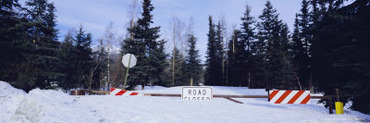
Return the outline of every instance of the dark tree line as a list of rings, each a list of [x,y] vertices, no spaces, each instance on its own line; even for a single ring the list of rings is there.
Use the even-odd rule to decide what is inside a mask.
[[[171,58],[165,51],[165,40],[159,39],[161,27],[152,27],[153,17],[151,12],[155,9],[150,0],[143,0],[141,17],[127,29],[129,36],[123,40],[119,57],[127,53],[132,53],[138,58],[138,64],[130,70],[127,89],[133,89],[137,85],[159,85],[166,86],[197,85],[203,81],[207,85],[246,86],[250,88],[285,89],[298,89],[322,92],[326,95],[333,95],[337,87],[340,91],[341,101],[353,103],[351,107],[362,112],[369,113],[369,104],[366,96],[369,92],[370,70],[369,52],[370,6],[370,0],[356,0],[346,6],[342,4],[347,0],[302,0],[300,11],[296,14],[295,23],[291,33],[287,25],[279,18],[279,14],[268,0],[261,14],[258,18],[251,15],[251,6],[247,5],[241,19],[241,27],[232,31],[230,38],[225,38],[223,26],[220,21],[216,21],[209,15],[208,45],[205,66],[201,65],[198,51],[195,46],[197,39],[193,33],[186,35],[187,45],[185,52],[181,53],[178,48],[174,48]],[[102,88],[102,83],[109,83],[108,64],[114,65],[121,64],[119,60],[114,63],[108,63],[108,52],[101,40],[97,51],[91,49],[92,35],[81,27],[65,36],[63,41],[58,41],[56,25],[55,6],[46,0],[28,0],[24,6],[19,5],[18,0],[2,0],[0,8],[1,19],[0,38],[0,79],[8,82],[14,86],[28,91],[34,88],[62,88],[66,90],[74,88]],[[123,85],[120,75],[111,70],[111,74],[117,75],[112,86],[118,87]],[[125,69],[121,66],[115,69]],[[175,71],[175,76],[170,74]],[[174,70],[171,66],[177,66]],[[176,80],[172,83],[171,78]]]
[[[240,29],[235,29],[232,34],[226,49],[227,50],[226,65],[227,72],[223,75],[227,80],[220,76],[220,71],[222,70],[220,60],[221,41],[217,37],[217,31],[211,17],[209,23],[208,44],[206,65],[205,84],[210,85],[248,86],[250,88],[285,89],[298,89],[309,90],[317,92],[322,92],[326,95],[334,95],[337,87],[340,91],[341,101],[346,102],[353,101],[352,108],[366,113],[370,111],[368,102],[366,102],[369,85],[369,58],[367,54],[369,51],[369,29],[370,24],[369,11],[370,0],[357,0],[346,6],[342,5],[345,0],[336,0],[332,1],[324,0],[302,0],[300,11],[296,15],[293,32],[290,33],[287,25],[280,20],[278,12],[273,7],[269,1],[267,1],[258,22],[250,15],[251,7],[247,5],[245,12],[241,19],[242,23]]]
[[[169,59],[166,58],[170,55],[166,54],[164,44],[167,42],[163,40],[158,40],[160,31],[160,27],[151,27],[153,17],[151,13],[154,9],[153,5],[151,4],[151,0],[144,0],[142,7],[143,11],[140,18],[132,25],[134,26],[128,28],[128,32],[130,33],[130,36],[126,38],[122,44],[121,54],[132,53],[137,57],[138,61],[136,66],[130,70],[130,74],[128,82],[129,86],[129,89],[133,89],[137,85],[142,85],[143,88],[146,85],[178,86],[183,85],[198,85],[195,83],[199,83],[201,67],[198,50],[195,49],[196,37],[192,34],[187,35],[188,38],[186,40],[189,42],[187,50],[188,54],[184,55],[176,48],[172,51],[174,55]],[[177,67],[173,70],[170,68],[171,64],[168,60],[172,61],[175,56],[175,63]],[[171,83],[172,74],[169,72],[175,71],[175,83]]]
[[[43,88],[53,88],[60,87],[64,89],[79,88],[99,88],[101,77],[99,77],[104,71],[105,68],[100,63],[105,60],[103,50],[96,52],[92,52],[91,45],[92,37],[90,33],[86,34],[81,26],[76,32],[75,37],[70,32],[65,38],[63,42],[59,42],[57,37],[58,31],[55,27],[56,25],[56,17],[55,13],[56,9],[53,4],[45,0],[27,0],[25,6],[20,5],[17,0],[5,0],[1,2],[1,27],[0,31],[1,35],[1,59],[0,79],[8,82],[14,86],[28,91],[36,87]]]

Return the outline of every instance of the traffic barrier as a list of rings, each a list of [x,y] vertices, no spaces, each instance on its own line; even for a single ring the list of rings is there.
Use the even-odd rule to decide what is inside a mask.
[[[111,88],[110,91],[110,95],[121,96],[144,96],[144,94],[132,91],[129,91],[115,88]]]
[[[311,97],[310,96],[310,91],[298,90],[272,90],[269,96],[270,103],[279,104],[305,104],[309,103]]]

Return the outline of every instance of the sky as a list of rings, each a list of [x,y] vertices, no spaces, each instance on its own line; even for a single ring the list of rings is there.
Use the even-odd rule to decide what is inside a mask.
[[[231,33],[233,28],[240,29],[241,19],[245,10],[246,3],[252,7],[251,15],[255,17],[258,22],[258,16],[261,15],[266,2],[265,0],[153,0],[152,3],[155,8],[152,12],[153,16],[153,22],[152,26],[161,26],[161,39],[165,39],[167,42],[167,50],[168,54],[172,48],[172,36],[170,28],[170,23],[173,17],[177,17],[185,24],[189,23],[190,18],[193,18],[193,31],[198,40],[196,46],[200,51],[200,57],[204,63],[207,47],[208,18],[211,14],[216,23],[223,15],[226,20],[229,36]],[[111,22],[113,23],[113,31],[117,33],[117,37],[124,37],[129,21],[129,7],[133,0],[49,0],[49,2],[53,2],[56,7],[57,25],[59,39],[62,40],[68,31],[72,31],[82,25],[85,30],[93,34],[93,46],[96,46],[99,39],[103,37],[106,29]],[[299,12],[301,0],[270,0],[270,1],[279,14],[279,18],[289,25],[290,30],[292,30],[295,14]],[[120,48],[118,40],[113,46],[117,50]],[[140,4],[143,0],[139,0]],[[141,11],[141,4],[139,8]]]

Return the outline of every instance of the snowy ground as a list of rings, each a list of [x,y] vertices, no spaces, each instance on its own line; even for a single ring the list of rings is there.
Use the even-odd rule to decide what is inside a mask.
[[[316,104],[317,100],[311,100],[311,104],[305,105],[279,105],[267,103],[267,99],[235,99],[245,104],[238,104],[228,100],[220,98],[215,98],[211,101],[186,101],[182,100],[178,97],[161,97],[133,96],[129,97],[102,95],[84,96],[71,96],[60,91],[35,89],[27,93],[14,88],[8,84],[0,81],[0,123],[17,122],[39,122],[43,123],[56,122],[67,122],[76,123],[93,122],[114,123],[119,122],[130,123],[134,122],[147,123],[176,123],[181,122],[189,123],[197,122],[206,123],[221,122],[240,123],[272,122],[317,123],[333,123],[346,122],[350,123],[357,122],[370,122],[370,115],[366,115],[353,110],[346,109],[343,115],[328,114],[328,110],[321,105]],[[267,93],[262,89],[250,89],[243,87],[214,87],[214,94],[234,94],[241,95],[245,94],[252,95],[264,95]],[[141,91],[147,93],[156,93],[181,94],[181,87],[166,88],[156,86],[154,87],[148,87],[147,90]]]

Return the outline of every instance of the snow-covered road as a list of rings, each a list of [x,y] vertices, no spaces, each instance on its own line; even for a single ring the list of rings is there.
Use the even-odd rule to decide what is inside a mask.
[[[133,96],[129,97],[102,95],[78,96],[71,96],[60,91],[34,89],[27,94],[20,90],[14,88],[4,82],[0,82],[0,122],[4,123],[13,122],[39,122],[43,123],[58,122],[65,122],[80,123],[89,122],[118,123],[116,122],[130,123],[134,122],[145,123],[176,123],[180,122],[201,123],[228,122],[232,123],[281,122],[285,123],[287,122],[302,123],[310,122],[331,123],[346,122],[350,123],[357,122],[370,122],[370,115],[366,115],[353,110],[345,109],[345,115],[328,114],[328,110],[319,104],[316,104],[317,100],[312,100],[310,105],[279,105],[267,103],[267,99],[235,99],[245,104],[238,104],[228,100],[220,98],[215,98],[211,101],[185,101],[178,97],[161,97]],[[214,94],[231,94],[266,95],[265,89],[250,89],[243,87],[218,87],[214,87]],[[141,91],[147,93],[156,93],[181,94],[181,87],[166,88],[156,86],[154,87],[148,87],[147,90]]]

